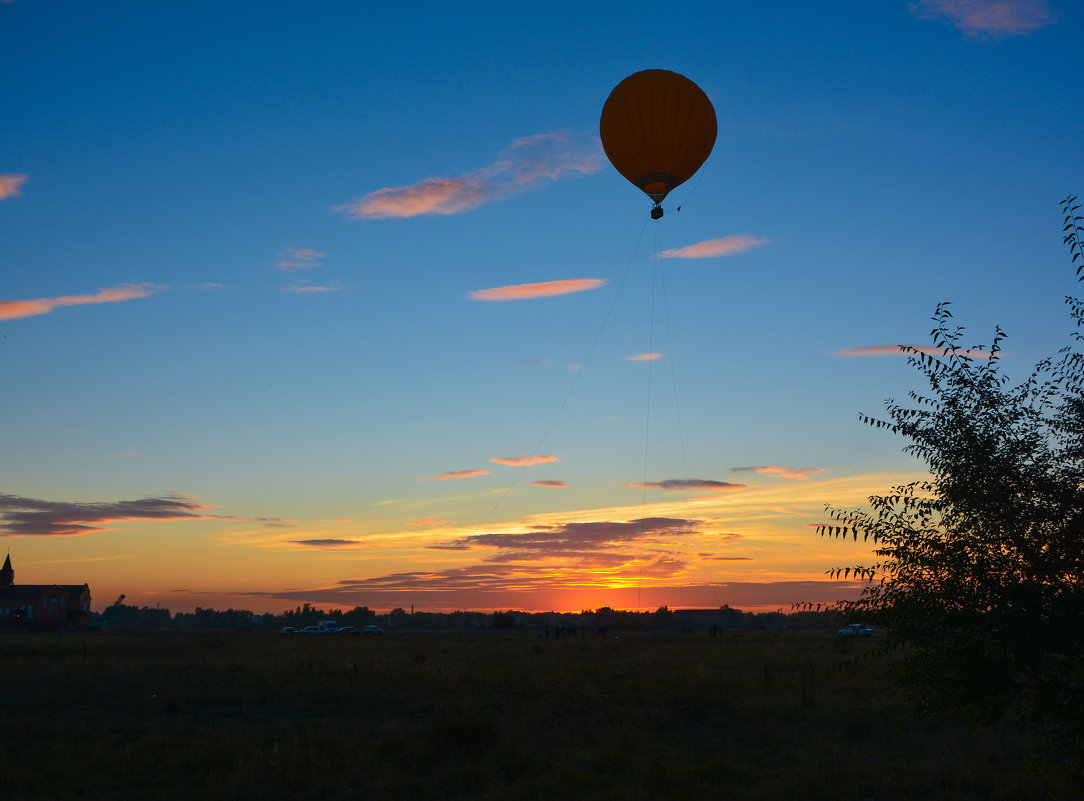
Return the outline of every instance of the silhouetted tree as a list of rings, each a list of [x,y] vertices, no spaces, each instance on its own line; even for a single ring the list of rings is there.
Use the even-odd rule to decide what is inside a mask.
[[[932,337],[940,356],[909,348],[909,361],[930,387],[924,394],[910,392],[908,405],[887,401],[887,419],[860,416],[865,423],[897,433],[908,441],[905,451],[926,462],[930,478],[894,488],[887,494],[870,497],[870,510],[831,510],[835,523],[819,529],[824,536],[869,540],[876,544],[876,563],[834,569],[833,578],[862,577],[869,581],[859,600],[836,605],[852,618],[870,619],[891,626],[895,643],[907,645],[904,675],[929,706],[995,718],[1014,708],[1065,725],[1081,726],[1084,697],[1084,357],[1071,346],[1038,363],[1027,380],[1014,387],[1000,371],[1004,333],[997,327],[987,358],[964,346],[962,328],[954,325],[948,303],[936,307]],[[1065,218],[1064,238],[1079,276],[1084,264],[1081,221],[1074,196],[1062,202]],[[1065,298],[1077,330],[1070,335],[1077,342],[1084,338],[1084,301]]]

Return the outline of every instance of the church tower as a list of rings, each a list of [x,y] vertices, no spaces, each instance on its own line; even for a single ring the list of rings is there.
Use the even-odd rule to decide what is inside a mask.
[[[8,554],[2,568],[0,568],[0,588],[12,586],[14,582],[14,573],[10,558],[10,554]]]

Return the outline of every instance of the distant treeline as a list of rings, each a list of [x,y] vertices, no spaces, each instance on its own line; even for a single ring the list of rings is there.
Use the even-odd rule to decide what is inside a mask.
[[[559,627],[564,631],[596,631],[614,629],[714,629],[785,627],[817,627],[838,625],[842,620],[836,613],[819,611],[752,613],[724,605],[716,609],[670,609],[664,605],[653,612],[620,610],[607,607],[573,613],[498,611],[490,613],[465,611],[445,612],[409,612],[399,607],[383,615],[361,605],[348,609],[321,609],[307,603],[280,613],[255,613],[249,610],[228,609],[223,611],[198,607],[192,612],[171,614],[168,609],[116,603],[92,616],[91,626],[108,630],[153,629],[199,630],[217,629],[274,631],[287,627],[299,629],[331,619],[343,627],[352,626],[360,629],[373,623],[389,630],[410,630],[517,629],[541,631]]]

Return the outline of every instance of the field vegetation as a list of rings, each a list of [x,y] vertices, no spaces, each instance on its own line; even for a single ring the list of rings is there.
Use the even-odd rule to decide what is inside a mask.
[[[1082,797],[1071,755],[1006,721],[982,727],[912,717],[913,699],[900,696],[886,678],[899,651],[882,651],[883,631],[868,640],[840,637],[830,628],[785,630],[731,629],[712,639],[706,631],[610,631],[606,634],[547,639],[535,631],[393,632],[382,637],[288,636],[268,632],[12,633],[0,637],[4,681],[0,709],[0,798],[11,799],[547,799],[790,799],[844,801],[924,799],[1069,799]]]

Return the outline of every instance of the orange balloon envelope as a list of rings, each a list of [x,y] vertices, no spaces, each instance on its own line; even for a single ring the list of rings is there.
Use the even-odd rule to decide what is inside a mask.
[[[600,121],[600,137],[607,156],[616,169],[628,180],[651,197],[657,204],[652,216],[662,216],[658,206],[668,193],[694,175],[712,151],[717,135],[717,122],[714,108],[707,96],[694,82],[677,73],[658,68],[631,74],[615,87],[604,104]]]

